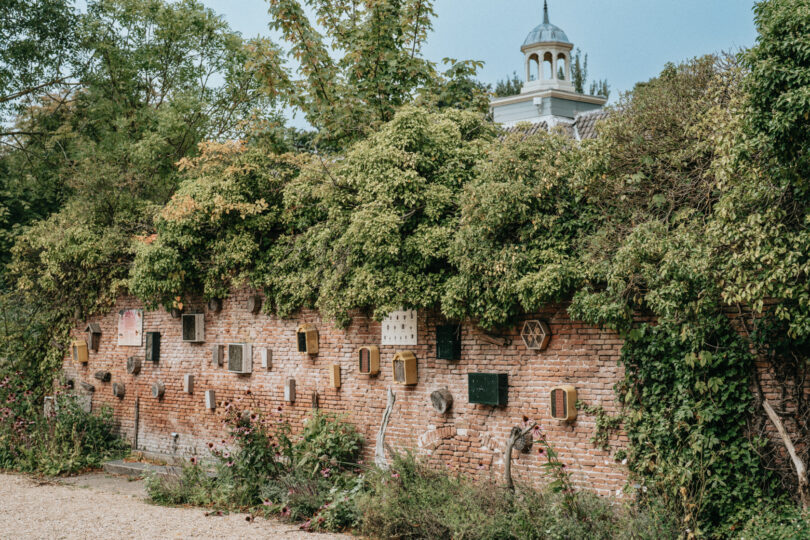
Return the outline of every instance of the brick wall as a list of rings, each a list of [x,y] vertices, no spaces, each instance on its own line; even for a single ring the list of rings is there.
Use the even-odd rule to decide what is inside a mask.
[[[63,370],[80,391],[80,380],[94,384],[93,407],[111,406],[125,436],[132,440],[135,426],[135,402],[139,400],[138,449],[176,455],[205,455],[208,442],[220,443],[226,434],[222,424],[223,406],[212,412],[205,407],[204,392],[215,390],[217,402],[237,402],[244,407],[258,407],[263,413],[285,415],[297,430],[311,410],[311,392],[318,391],[321,410],[345,413],[366,438],[365,460],[372,460],[374,441],[385,408],[387,388],[391,385],[397,397],[387,433],[387,442],[397,450],[411,449],[428,456],[436,465],[471,474],[501,478],[503,446],[512,426],[522,423],[524,416],[539,422],[578,485],[604,495],[614,495],[623,487],[627,472],[608,452],[595,448],[589,440],[594,431],[594,418],[580,411],[577,420],[570,425],[550,418],[549,389],[562,383],[576,386],[579,400],[615,413],[613,385],[623,375],[618,363],[622,341],[616,335],[569,319],[565,304],[553,305],[530,317],[547,321],[554,337],[545,351],[527,351],[514,327],[508,335],[512,344],[502,347],[484,341],[482,332],[468,324],[463,327],[461,361],[437,360],[435,326],[445,322],[431,313],[419,312],[417,347],[381,346],[381,324],[358,314],[347,329],[340,329],[307,310],[291,321],[247,311],[248,291],[241,291],[224,301],[220,313],[210,313],[202,303],[186,306],[186,312],[205,312],[205,344],[182,343],[180,321],[164,311],[144,311],[144,332],[161,332],[160,363],[143,362],[138,376],[126,373],[126,358],[133,355],[144,358],[145,347],[117,347],[117,310],[142,307],[136,299],[124,296],[109,314],[86,322],[99,322],[103,331],[98,352],[90,351],[88,365],[76,365],[66,356]],[[502,408],[467,403],[467,377],[468,372],[507,373],[509,378],[508,405]],[[237,375],[211,363],[211,346],[230,343],[250,343],[254,346],[252,375]],[[418,385],[409,387],[394,384],[392,374],[392,358],[397,349],[414,350],[418,360]],[[544,458],[535,449],[529,454],[514,453],[513,477],[518,481],[542,484]],[[295,331],[303,321],[317,325],[320,353],[311,359],[297,352]],[[379,345],[382,372],[375,377],[359,374],[356,361],[359,346]],[[455,398],[449,413],[441,415],[431,407],[430,392],[446,386]],[[333,363],[341,366],[342,386],[338,389],[330,388],[329,368]],[[295,378],[297,399],[293,404],[284,402],[284,381]],[[261,369],[258,348],[272,349],[272,369]],[[165,385],[165,396],[160,400],[152,398],[151,385],[160,379]],[[124,382],[127,394],[121,400],[112,395],[112,382]],[[183,375],[194,374],[194,394],[183,392]],[[112,372],[112,380],[104,384],[92,377],[99,370]],[[626,444],[625,437],[616,435],[611,442],[612,452]],[[73,331],[76,338],[85,338],[84,326]]]

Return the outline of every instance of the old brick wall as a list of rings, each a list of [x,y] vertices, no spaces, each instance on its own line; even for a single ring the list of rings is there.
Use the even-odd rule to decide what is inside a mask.
[[[437,360],[435,326],[445,322],[431,313],[419,312],[417,347],[381,346],[381,324],[358,314],[347,329],[340,329],[309,310],[289,321],[247,311],[248,291],[240,291],[224,301],[220,313],[210,313],[202,302],[186,306],[186,312],[205,312],[205,344],[182,343],[180,321],[164,311],[144,311],[144,332],[161,332],[160,363],[143,362],[140,374],[131,376],[126,370],[127,356],[144,357],[145,347],[117,347],[117,310],[142,307],[138,300],[124,296],[109,314],[83,323],[73,334],[78,339],[87,337],[82,331],[87,322],[99,322],[103,331],[98,352],[90,351],[88,365],[76,365],[66,356],[64,366],[65,377],[94,384],[93,407],[111,406],[124,434],[132,441],[135,424],[135,401],[139,400],[138,449],[176,455],[205,455],[209,441],[219,445],[226,435],[222,422],[225,401],[268,414],[283,414],[298,429],[311,410],[311,392],[318,391],[321,410],[345,413],[366,438],[365,459],[370,460],[374,451],[374,440],[385,408],[387,387],[392,386],[397,397],[386,440],[395,450],[411,449],[429,456],[436,465],[475,475],[501,477],[503,445],[512,426],[522,423],[524,416],[539,422],[579,486],[604,495],[614,495],[623,487],[627,473],[611,454],[625,445],[624,435],[613,436],[611,453],[595,448],[589,440],[595,431],[594,418],[580,411],[577,420],[570,425],[550,418],[549,389],[562,383],[576,386],[579,400],[615,413],[613,385],[623,376],[618,362],[622,343],[617,335],[570,320],[564,304],[554,305],[530,317],[547,321],[554,335],[545,351],[528,351],[519,337],[519,327],[511,329],[509,346],[500,347],[483,341],[481,331],[465,323],[462,329],[461,361]],[[509,378],[508,405],[502,408],[467,403],[467,377],[469,372],[507,373]],[[211,363],[211,346],[230,343],[250,343],[254,346],[252,375],[237,375]],[[418,360],[418,385],[407,387],[393,383],[392,358],[397,349],[414,350]],[[535,449],[529,454],[514,453],[513,477],[520,482],[542,483],[544,457]],[[311,359],[297,352],[295,331],[303,321],[317,325],[320,353]],[[376,378],[357,373],[357,350],[364,345],[380,346],[381,373]],[[441,415],[431,407],[430,392],[446,386],[455,398],[449,413]],[[295,378],[297,398],[293,404],[284,402],[284,381]],[[333,364],[341,365],[341,388],[331,389],[328,368]],[[260,368],[260,347],[272,349],[272,368],[268,371]],[[219,407],[214,412],[205,408],[204,391],[214,389]],[[152,399],[151,386],[157,379],[166,384],[164,398]],[[112,382],[124,382],[127,394],[121,400],[112,395]],[[194,394],[183,393],[183,375],[194,374]],[[92,377],[99,370],[112,372],[112,380],[104,384]]]

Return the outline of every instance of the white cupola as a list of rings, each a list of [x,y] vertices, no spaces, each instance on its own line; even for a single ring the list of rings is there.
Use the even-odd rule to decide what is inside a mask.
[[[548,89],[556,89],[574,91],[574,87],[571,81],[571,51],[574,47],[562,29],[550,23],[547,1],[544,1],[543,16],[543,23],[534,28],[528,35],[521,48],[524,55],[526,79],[521,93],[526,93]]]
[[[508,127],[522,122],[545,123],[548,128],[558,125],[573,125],[575,118],[579,115],[601,109],[607,100],[603,97],[582,94],[577,92],[572,82],[571,55],[573,44],[562,29],[550,23],[547,0],[543,2],[543,22],[530,32],[521,46],[525,71],[525,81],[518,95],[496,98],[490,102],[494,121]]]

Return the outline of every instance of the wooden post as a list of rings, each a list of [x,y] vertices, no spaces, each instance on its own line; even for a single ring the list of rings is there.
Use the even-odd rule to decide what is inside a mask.
[[[134,423],[133,446],[133,450],[138,450],[138,442],[139,420],[139,397],[136,397],[135,401],[134,418]]]
[[[518,427],[513,427],[507,440],[504,455],[504,478],[507,489],[514,492],[514,485],[511,473],[511,464],[513,447],[518,439],[526,436],[536,426],[536,422],[533,422],[530,426],[523,430]]]
[[[396,397],[389,386],[387,396],[387,405],[384,412],[382,422],[376,438],[375,457],[375,465],[382,469],[388,469],[388,464],[385,455],[385,434]]]

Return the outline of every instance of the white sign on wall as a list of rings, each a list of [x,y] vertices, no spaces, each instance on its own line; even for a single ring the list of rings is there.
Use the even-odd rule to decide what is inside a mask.
[[[382,345],[417,345],[417,314],[416,310],[399,310],[393,312],[386,318],[382,322]]]
[[[135,346],[139,347],[142,345],[143,313],[142,309],[127,309],[119,311],[118,324],[118,346]]]

